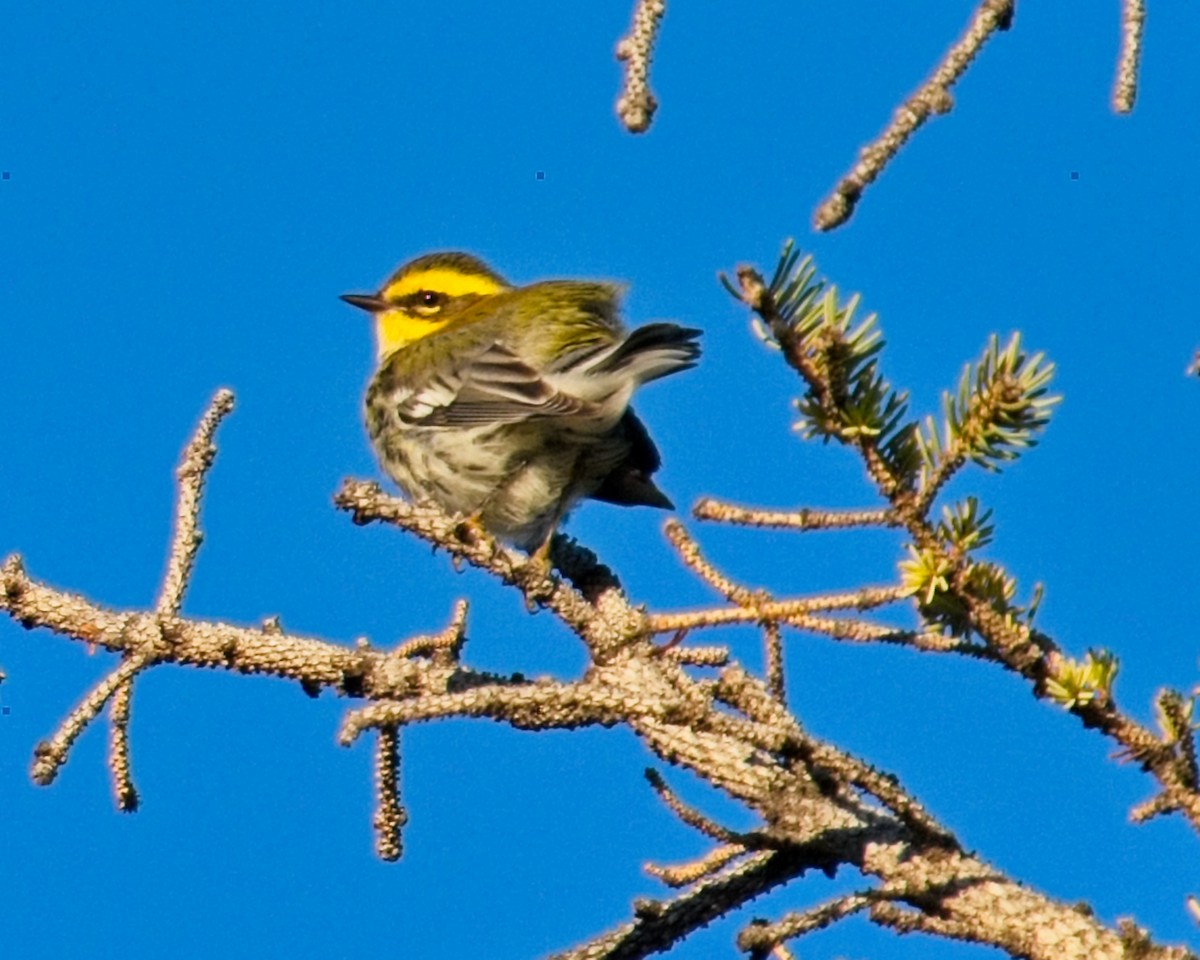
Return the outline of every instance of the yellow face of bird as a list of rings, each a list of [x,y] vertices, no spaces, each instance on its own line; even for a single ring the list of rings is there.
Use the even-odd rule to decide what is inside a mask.
[[[476,258],[462,253],[443,253],[424,256],[400,267],[375,295],[344,295],[342,299],[374,314],[378,356],[380,361],[396,351],[441,329],[466,307],[482,299],[512,289],[501,277]]]

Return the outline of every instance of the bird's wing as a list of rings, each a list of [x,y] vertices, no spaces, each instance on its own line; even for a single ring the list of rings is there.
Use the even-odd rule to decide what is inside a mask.
[[[402,421],[425,426],[465,427],[489,423],[509,423],[541,417],[588,415],[594,405],[584,400],[559,391],[537,371],[500,343],[494,343],[462,364],[436,371],[423,382],[415,385],[399,402],[397,412]]]

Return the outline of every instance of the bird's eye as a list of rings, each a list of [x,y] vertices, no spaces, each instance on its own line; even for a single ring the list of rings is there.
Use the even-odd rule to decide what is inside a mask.
[[[419,289],[405,295],[397,304],[412,315],[422,318],[434,318],[446,307],[450,298],[444,292],[426,289]]]

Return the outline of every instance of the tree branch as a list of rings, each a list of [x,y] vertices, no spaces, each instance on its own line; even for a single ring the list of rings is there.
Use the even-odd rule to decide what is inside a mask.
[[[1015,0],[982,0],[962,38],[949,50],[930,78],[896,111],[891,123],[876,140],[861,150],[859,162],[839,182],[830,196],[817,208],[813,225],[820,230],[830,230],[848,220],[867,185],[874,181],[914,133],[933,115],[949,113],[954,103],[949,90],[960,79],[987,41],[996,31],[1009,29],[1013,15]]]
[[[658,104],[649,88],[649,71],[654,46],[665,10],[665,0],[636,0],[632,25],[629,33],[617,43],[616,58],[626,64],[623,87],[616,105],[617,116],[630,133],[641,133],[648,130]]]
[[[1144,24],[1146,13],[1144,0],[1122,0],[1122,40],[1117,72],[1113,95],[1113,108],[1119,113],[1128,113],[1132,111],[1137,95],[1139,66],[1141,55]]]
[[[928,517],[932,496],[915,493],[915,468],[901,467],[901,454],[884,450],[876,433],[848,435],[840,428],[849,396],[837,375],[839,358],[854,354],[843,330],[835,321],[840,314],[831,290],[818,306],[812,306],[824,283],[811,284],[807,264],[797,266],[789,243],[770,286],[755,269],[745,266],[737,270],[738,287],[726,286],[760,317],[780,346],[785,360],[800,374],[829,424],[821,428],[856,449],[888,507],[887,512],[911,537],[927,568],[939,571],[919,607],[932,623],[965,639],[976,632],[988,648],[978,656],[996,661],[1028,680],[1039,697],[1053,700],[1053,687],[1068,688],[1075,665],[1050,637],[1032,629],[1022,611],[999,594],[997,571],[973,560],[968,550],[947,542],[948,532],[935,527]],[[1200,832],[1200,788],[1197,784],[1195,756],[1186,739],[1158,736],[1119,710],[1109,689],[1096,696],[1074,700],[1067,706],[1086,726],[1100,730],[1121,746],[1123,755],[1140,763],[1164,788],[1163,802],[1138,811],[1140,816],[1170,808],[1181,811],[1195,830]],[[1029,445],[1019,432],[1024,422],[1037,426],[1050,399],[1042,398],[1036,362],[1023,367],[1014,347],[1002,352],[990,350],[977,375],[982,399],[970,392],[963,402],[968,406],[977,400],[980,417],[1004,415],[990,425],[1000,440],[983,439],[975,451],[995,450],[998,444]],[[982,373],[993,373],[1003,385],[998,389]],[[1032,393],[1022,399],[1018,385],[1028,386]],[[689,625],[668,620],[655,626]],[[910,435],[897,426],[896,438]],[[816,322],[817,314],[834,320]],[[964,423],[979,434],[981,426]]]
[[[662,619],[633,605],[611,572],[588,551],[560,535],[553,543],[554,574],[438,509],[386,497],[375,484],[347,482],[335,499],[358,523],[385,522],[408,531],[520,590],[529,605],[547,609],[584,644],[591,659],[583,679],[572,681],[496,676],[461,664],[466,608],[460,602],[448,627],[381,652],[364,641],[353,648],[287,633],[275,619],[256,629],[182,617],[176,603],[148,612],[116,612],[31,579],[15,555],[0,568],[0,608],[29,630],[38,627],[121,654],[123,662],[82,701],[37,759],[47,781],[62,764],[76,735],[114,697],[114,720],[124,730],[127,682],[139,671],[163,662],[290,678],[314,695],[325,688],[368,703],[346,715],[340,737],[347,744],[367,729],[378,731],[375,760],[377,848],[383,857],[398,856],[405,814],[399,798],[399,728],[404,724],[453,716],[486,717],[523,730],[567,729],[590,724],[628,726],[661,761],[689,769],[748,808],[762,823],[750,832],[727,832],[699,810],[676,803],[679,812],[726,846],[705,856],[695,868],[663,876],[692,886],[671,901],[641,901],[632,920],[561,957],[645,957],[807,870],[854,869],[869,880],[870,916],[877,923],[985,943],[1027,960],[1127,960],[1131,942],[1146,960],[1195,959],[1188,951],[1156,946],[1129,929],[1111,929],[1092,917],[1025,887],[973,856],[892,777],[806,733],[769,685],[733,663],[714,680],[692,676],[700,664],[725,662],[725,651],[679,647],[682,637],[661,648],[650,641]],[[1005,620],[952,575],[950,585],[977,605],[968,610],[974,628],[1003,656],[1037,656],[1054,648],[1044,639]],[[890,495],[895,516],[911,530],[914,518],[904,512],[906,484],[903,472],[874,441],[860,440],[861,449],[874,451],[872,474]],[[734,598],[754,600],[754,612],[800,617],[810,600],[781,601],[780,611],[761,604],[758,596],[707,568]],[[843,595],[842,607],[893,601],[894,588]],[[164,588],[164,596],[183,597],[195,553],[181,558],[180,590]],[[832,411],[841,388],[826,382],[822,388]],[[193,540],[179,524],[176,541]],[[1178,721],[1183,707],[1166,709]]]

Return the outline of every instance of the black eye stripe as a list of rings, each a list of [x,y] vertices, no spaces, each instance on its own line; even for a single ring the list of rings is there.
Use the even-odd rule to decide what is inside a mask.
[[[399,298],[396,302],[401,308],[416,309],[436,309],[445,305],[449,298],[445,293],[432,290],[418,290]]]

